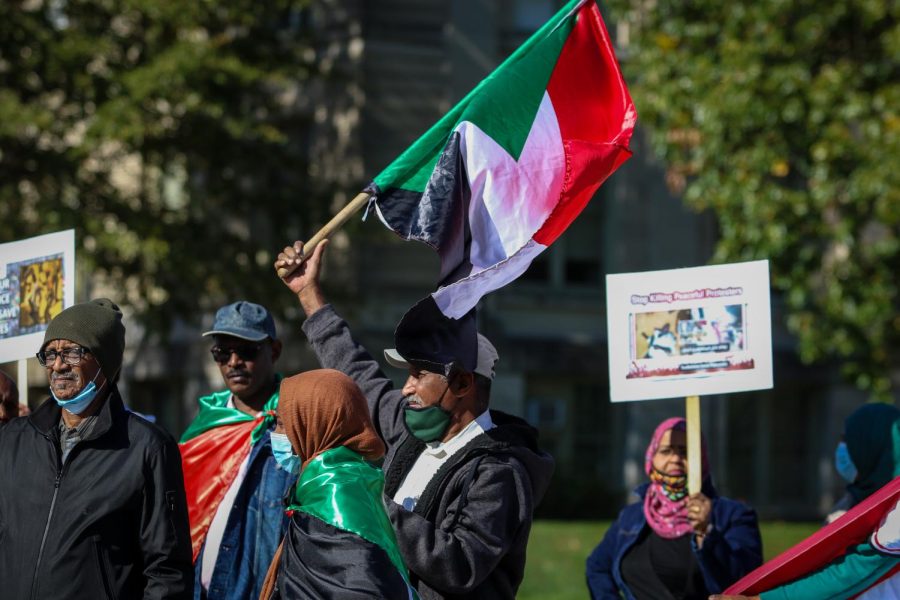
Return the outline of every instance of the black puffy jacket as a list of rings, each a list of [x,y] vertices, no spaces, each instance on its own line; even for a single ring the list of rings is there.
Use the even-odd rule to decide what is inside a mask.
[[[18,600],[192,599],[192,556],[180,455],[175,441],[159,427],[126,410],[116,389],[98,412],[98,420],[89,435],[72,449],[64,466],[60,464],[59,437],[60,409],[51,397],[30,416],[15,419],[0,431],[0,597]]]

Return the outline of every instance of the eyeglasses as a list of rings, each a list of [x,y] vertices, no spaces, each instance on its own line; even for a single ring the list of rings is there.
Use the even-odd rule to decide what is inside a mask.
[[[217,346],[213,346],[210,350],[214,361],[219,364],[225,364],[230,360],[232,353],[236,354],[241,361],[249,361],[257,357],[263,344],[243,344],[227,348]]]
[[[56,361],[57,357],[61,357],[64,363],[73,366],[78,365],[85,354],[90,354],[90,351],[85,348],[78,346],[62,349],[61,351],[51,350],[46,351],[42,350],[35,354],[41,366],[52,366]]]

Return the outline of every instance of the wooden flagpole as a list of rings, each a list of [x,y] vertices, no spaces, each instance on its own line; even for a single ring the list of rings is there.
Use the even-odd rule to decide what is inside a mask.
[[[309,240],[304,245],[303,252],[304,257],[309,256],[318,244],[344,225],[353,215],[366,205],[371,195],[367,192],[362,192],[357,195],[327,223]]]
[[[688,494],[694,494],[701,491],[702,480],[701,432],[700,405],[699,396],[687,396],[686,401],[686,412],[688,479]]]
[[[309,257],[312,253],[318,244],[329,237],[342,226],[357,212],[367,204],[371,195],[367,192],[360,192],[311,238],[305,242],[303,249],[303,258]],[[296,266],[292,269],[278,269],[278,277],[285,277],[298,268]]]
[[[27,366],[27,359],[21,359],[17,361],[17,384],[19,396],[19,403],[22,404],[28,405],[28,389]]]

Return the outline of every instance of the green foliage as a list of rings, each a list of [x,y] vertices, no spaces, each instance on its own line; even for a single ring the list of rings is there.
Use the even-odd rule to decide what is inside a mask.
[[[222,302],[245,297],[272,304],[289,301],[271,273],[271,261],[282,244],[309,232],[327,216],[330,193],[325,191],[328,181],[314,175],[313,139],[317,132],[334,138],[328,127],[331,105],[320,102],[328,85],[343,86],[339,64],[346,55],[346,40],[320,38],[325,27],[314,18],[342,14],[338,7],[318,11],[305,0],[250,0],[181,2],[174,0],[29,0],[0,3],[0,239],[6,241],[70,227],[76,228],[79,264],[92,281],[117,290],[117,300],[133,307],[155,331],[166,331],[167,320],[175,315],[188,318]]]
[[[900,133],[900,3],[877,0],[802,1],[758,0],[635,3],[624,0],[610,0],[613,18],[621,24],[622,61],[642,123],[648,126],[654,148],[667,165],[669,186],[692,206],[716,212],[721,234],[714,260],[721,262],[769,258],[774,289],[782,292],[788,311],[788,326],[798,337],[801,357],[807,361],[837,359],[857,385],[884,399],[891,395],[890,377],[900,369]]]

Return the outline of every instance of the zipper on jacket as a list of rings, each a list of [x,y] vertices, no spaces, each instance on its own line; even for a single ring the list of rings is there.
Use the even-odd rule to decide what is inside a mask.
[[[52,499],[40,545],[37,560],[36,560],[30,597],[33,599],[35,598],[38,575],[48,533],[56,502],[61,480],[65,466],[61,464],[58,469],[55,481]]]

